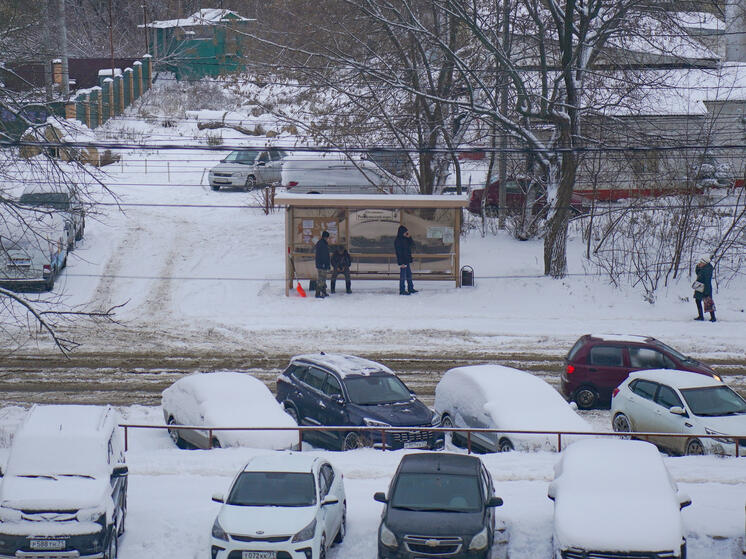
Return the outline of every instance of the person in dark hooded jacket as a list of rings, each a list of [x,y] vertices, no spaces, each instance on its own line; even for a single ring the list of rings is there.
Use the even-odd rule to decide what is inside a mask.
[[[408,230],[404,225],[400,225],[398,229],[397,236],[394,243],[397,259],[397,263],[400,268],[400,272],[399,291],[400,295],[409,295],[417,292],[413,285],[412,274],[410,265],[413,261],[412,254],[412,250],[414,243],[410,236]],[[405,280],[406,284],[407,289],[405,289]]]
[[[703,256],[695,267],[696,277],[696,281],[700,282],[704,287],[702,291],[695,291],[694,294],[695,303],[697,307],[698,315],[694,320],[700,321],[704,321],[704,312],[709,312],[711,317],[710,322],[716,322],[715,307],[712,297],[712,278],[714,269],[708,256]]]
[[[328,231],[323,231],[321,238],[315,245],[315,264],[317,271],[316,292],[315,297],[320,298],[327,297],[326,280],[327,274],[330,268],[330,256],[328,242],[329,235]]]

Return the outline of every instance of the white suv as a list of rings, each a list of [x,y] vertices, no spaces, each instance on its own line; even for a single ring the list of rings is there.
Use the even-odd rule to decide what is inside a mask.
[[[329,462],[317,456],[290,452],[277,452],[253,458],[234,478],[227,495],[213,495],[213,501],[223,503],[212,527],[211,554],[212,559],[224,559],[239,557],[245,559],[321,559],[331,545],[343,541],[346,529],[346,500],[342,476]]]
[[[611,411],[613,429],[618,432],[637,432],[686,434],[690,437],[644,436],[639,437],[678,454],[693,455],[707,454],[736,455],[736,440],[738,440],[739,456],[746,456],[746,401],[721,381],[696,373],[673,370],[648,370],[634,373],[613,392]],[[713,437],[700,437],[709,434]]]

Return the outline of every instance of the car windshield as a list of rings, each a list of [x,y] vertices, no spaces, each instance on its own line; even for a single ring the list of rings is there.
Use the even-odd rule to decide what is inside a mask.
[[[687,361],[692,362],[690,361],[694,361],[688,357],[684,355],[680,352],[661,342],[656,340],[655,345],[659,348],[667,352],[675,358],[680,361]]]
[[[230,492],[226,503],[230,505],[249,506],[307,507],[316,504],[316,496],[314,478],[311,473],[276,472],[243,472],[238,477]]]
[[[407,388],[396,376],[385,374],[376,374],[363,376],[347,377],[344,381],[351,402],[361,405],[373,405],[394,403],[408,401],[413,397]]]
[[[460,512],[476,512],[482,510],[482,502],[478,479],[476,476],[435,473],[401,473],[398,478],[390,500],[390,506],[399,509],[423,511]]]
[[[225,162],[247,164],[253,164],[255,160],[259,155],[259,151],[253,150],[242,150],[231,152],[226,158],[221,161]]]
[[[19,199],[19,203],[23,205],[48,207],[63,210],[68,210],[70,205],[70,197],[68,193],[54,192],[46,192],[42,193],[24,193]]]
[[[726,386],[701,387],[700,388],[682,389],[681,392],[693,414],[699,416],[720,416],[746,414],[746,401],[730,388]]]

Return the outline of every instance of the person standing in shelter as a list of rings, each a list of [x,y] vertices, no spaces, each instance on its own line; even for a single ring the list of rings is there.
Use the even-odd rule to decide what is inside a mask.
[[[410,265],[413,261],[412,256],[412,250],[414,243],[410,236],[408,230],[404,225],[400,225],[398,229],[397,236],[394,243],[397,259],[397,263],[400,268],[399,295],[409,295],[417,292],[413,285],[412,274]],[[405,281],[407,288],[405,290]]]
[[[696,277],[696,281],[701,283],[703,287],[702,290],[695,290],[694,297],[698,312],[698,316],[693,320],[704,321],[704,312],[710,312],[710,322],[716,322],[715,309],[715,305],[712,296],[712,278],[714,269],[708,256],[703,256],[695,267]]]
[[[315,264],[317,271],[317,276],[315,298],[322,298],[328,296],[326,285],[327,274],[330,268],[330,256],[328,242],[329,232],[325,230],[322,234],[321,239],[315,244]]]
[[[331,257],[331,264],[332,270],[330,284],[331,282],[330,292],[335,294],[336,278],[341,273],[345,276],[346,293],[351,293],[351,281],[350,274],[351,258],[347,250],[341,245],[336,245],[335,249]]]

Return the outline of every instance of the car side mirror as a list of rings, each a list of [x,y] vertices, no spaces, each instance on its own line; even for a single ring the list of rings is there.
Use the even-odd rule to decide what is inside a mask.
[[[679,494],[680,509],[682,509],[691,505],[692,503],[691,497],[687,494],[683,493]]]
[[[4,477],[4,473],[3,472],[2,467],[0,467],[0,478]]]
[[[688,417],[688,415],[686,411],[680,406],[674,406],[669,409],[670,413],[676,415],[682,416],[684,417]]]
[[[266,162],[264,161],[258,161],[257,164],[257,166],[266,166]]]
[[[498,507],[503,505],[503,499],[494,495],[487,500],[486,507]]]
[[[388,501],[384,492],[376,492],[373,497],[375,501],[383,503],[387,503]]]
[[[215,502],[220,503],[224,503],[225,499],[223,494],[219,493],[215,493],[212,497],[212,501]]]
[[[321,502],[321,506],[324,506],[331,505],[339,503],[339,499],[335,497],[328,497]]]
[[[345,400],[343,396],[338,394],[334,394],[331,398],[332,401],[337,404],[341,406],[345,404]]]
[[[549,485],[547,493],[548,498],[552,500],[555,500],[556,496],[556,485],[553,481]]]
[[[128,475],[128,466],[124,465],[118,465],[113,468],[111,476],[112,478],[117,477],[123,477]]]

